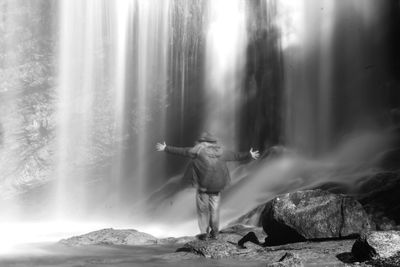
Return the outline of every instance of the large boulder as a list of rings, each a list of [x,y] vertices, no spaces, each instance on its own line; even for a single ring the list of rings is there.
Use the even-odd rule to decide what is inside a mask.
[[[134,246],[143,245],[152,245],[157,243],[157,239],[154,236],[131,229],[119,230],[109,228],[92,232],[82,235],[73,237],[66,239],[61,240],[60,243],[70,246],[100,245],[130,245]]]
[[[306,190],[280,195],[267,202],[260,218],[264,231],[268,234],[267,244],[273,245],[308,240],[313,240],[335,238],[342,238],[356,236],[365,231],[370,229],[370,222],[366,213],[360,203],[351,197],[339,194],[335,194],[321,190]]]

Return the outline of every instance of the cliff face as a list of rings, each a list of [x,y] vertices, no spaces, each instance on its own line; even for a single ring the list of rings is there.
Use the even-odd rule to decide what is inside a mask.
[[[0,199],[7,199],[24,192],[33,192],[24,198],[31,199],[40,185],[45,185],[54,180],[55,174],[58,141],[56,137],[59,124],[58,112],[60,104],[59,80],[57,76],[60,69],[58,55],[60,45],[59,40],[60,34],[58,13],[59,1],[44,0],[32,1],[15,0],[17,1],[0,0],[0,35],[5,37],[0,39]],[[71,162],[72,175],[79,173],[84,168],[88,169],[92,176],[100,173],[105,175],[103,167],[107,167],[112,156],[115,142],[123,142],[122,138],[117,139],[113,131],[113,121],[112,90],[108,76],[98,77],[98,84],[94,97],[96,105],[86,108],[82,113],[90,111],[94,114],[92,128],[90,134],[95,143],[83,147]],[[98,58],[103,58],[110,47],[110,43],[104,43],[101,51],[93,51]],[[72,116],[79,116],[79,112],[71,111]],[[76,138],[77,147],[82,143]],[[99,173],[93,174],[95,166]],[[80,101],[79,96],[72,101]]]
[[[0,169],[0,194],[4,197],[27,189],[31,186],[49,179],[51,168],[51,148],[54,137],[54,52],[54,42],[52,32],[53,24],[51,15],[54,8],[50,1],[45,0],[33,1],[9,1],[1,0],[0,5],[0,35],[5,37],[0,39]]]

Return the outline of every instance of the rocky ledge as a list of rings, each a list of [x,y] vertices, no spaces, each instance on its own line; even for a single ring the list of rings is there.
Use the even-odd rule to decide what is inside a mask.
[[[299,242],[275,246],[266,246],[247,243],[242,247],[238,245],[239,240],[250,231],[254,232],[257,238],[261,240],[265,237],[262,228],[248,227],[241,225],[236,225],[221,231],[217,240],[198,241],[195,237],[170,238],[158,239],[150,235],[133,230],[104,229],[68,239],[61,240],[60,243],[70,246],[107,245],[152,246],[171,245],[171,253],[154,256],[161,260],[184,260],[196,258],[221,259],[228,259],[246,262],[246,261],[265,263],[267,267],[281,266],[306,266],[310,265],[317,266],[400,266],[400,231],[373,231],[365,234],[357,239],[314,241]]]
[[[362,266],[400,266],[400,231],[372,231],[370,220],[360,203],[353,198],[339,194],[334,194],[320,190],[307,190],[281,195],[264,204],[263,208],[258,208],[248,216],[252,218],[258,217],[258,226],[249,226],[238,224],[223,229],[216,240],[199,240],[194,237],[168,238],[160,239],[150,235],[133,230],[125,230],[105,229],[59,241],[65,245],[73,246],[96,245],[163,246],[171,246],[171,253],[155,256],[160,259],[168,259],[182,260],[190,258],[201,257],[212,259],[231,259],[241,261],[252,261],[266,263],[270,266],[301,266],[306,265],[323,266],[348,266],[353,263]]]
[[[258,239],[262,240],[267,236],[263,232],[262,228],[248,227],[241,225],[235,225],[221,231],[217,240],[202,241],[192,237],[158,239],[150,235],[133,230],[104,229],[79,236],[59,241],[64,245],[73,246],[104,245],[156,246],[161,245],[171,246],[171,253],[156,256],[156,258],[170,260],[181,260],[197,258],[220,259],[228,259],[247,262],[248,261],[264,263],[270,266],[302,266],[305,264],[325,264],[339,266],[346,266],[337,256],[351,251],[354,240],[339,240],[319,242],[300,242],[278,246],[269,247],[265,247],[251,243],[246,243],[245,248],[238,246],[238,241],[249,232],[254,232]]]

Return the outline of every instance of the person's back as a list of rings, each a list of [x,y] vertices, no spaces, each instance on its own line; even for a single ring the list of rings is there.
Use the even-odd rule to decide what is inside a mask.
[[[206,143],[201,143],[197,146],[201,146],[196,156],[193,160],[193,169],[195,176],[197,179],[196,181],[199,189],[208,192],[219,192],[223,190],[230,182],[230,177],[228,169],[225,161],[223,157],[223,149],[220,145],[216,144]],[[193,148],[196,149],[196,146]]]
[[[192,158],[185,173],[184,177],[188,176],[192,183],[197,187],[196,202],[199,226],[201,233],[198,237],[203,238],[210,236],[215,239],[218,234],[219,220],[220,192],[230,183],[230,175],[225,161],[238,161],[252,158],[256,160],[259,156],[259,152],[250,149],[250,151],[241,153],[224,150],[222,146],[218,144],[217,139],[208,133],[204,133],[200,138],[195,146],[186,148],[174,147],[159,143],[156,146],[157,150],[190,158]]]

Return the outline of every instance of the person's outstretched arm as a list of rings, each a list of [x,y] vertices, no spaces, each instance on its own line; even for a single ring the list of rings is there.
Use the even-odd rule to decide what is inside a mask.
[[[258,150],[254,151],[252,147],[249,152],[241,152],[225,151],[223,155],[223,159],[226,161],[242,161],[246,160],[251,159],[251,158],[255,160],[259,158],[259,154],[260,155]]]
[[[192,158],[193,158],[197,155],[195,153],[191,152],[192,147],[179,147],[167,146],[165,142],[163,143],[157,143],[156,146],[156,150],[159,151],[164,151],[171,154],[187,157]]]

